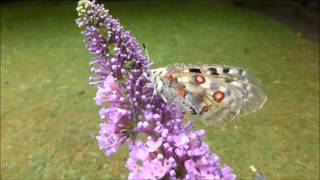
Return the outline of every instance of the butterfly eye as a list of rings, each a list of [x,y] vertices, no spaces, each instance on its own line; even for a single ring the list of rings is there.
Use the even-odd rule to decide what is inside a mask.
[[[205,78],[201,75],[196,75],[195,74],[194,79],[196,83],[201,84],[205,82]]]
[[[224,98],[225,94],[224,96],[224,92],[220,91],[216,91],[215,93],[214,91],[213,98],[216,102],[221,102]]]

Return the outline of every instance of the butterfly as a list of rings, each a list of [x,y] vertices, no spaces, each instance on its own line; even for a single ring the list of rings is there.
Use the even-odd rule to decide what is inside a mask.
[[[257,87],[260,81],[245,70],[240,68],[221,65],[189,64],[173,64],[163,68],[151,69],[147,76],[150,80],[156,92],[159,93],[166,102],[174,103],[181,109],[187,112],[199,115],[204,122],[209,125],[218,126],[225,124],[238,117],[254,112],[262,107],[265,103],[267,99],[266,95]]]

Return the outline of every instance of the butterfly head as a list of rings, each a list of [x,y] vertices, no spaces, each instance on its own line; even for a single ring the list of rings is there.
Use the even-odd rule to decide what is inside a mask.
[[[154,88],[157,92],[161,92],[162,88],[163,88],[163,84],[161,80],[161,76],[162,77],[165,75],[166,71],[166,69],[164,68],[159,68],[155,69],[152,69],[147,72],[146,75],[152,84]]]

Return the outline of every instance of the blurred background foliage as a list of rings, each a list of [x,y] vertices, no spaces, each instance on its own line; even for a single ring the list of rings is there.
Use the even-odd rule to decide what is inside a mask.
[[[223,163],[229,164],[235,171],[239,179],[249,179],[253,176],[248,167],[252,164],[269,179],[319,179],[319,42],[285,25],[256,10],[257,5],[276,1],[245,1],[245,5],[235,6],[232,1],[216,1],[212,0],[194,1],[117,1],[103,1],[114,17],[119,18],[125,28],[131,30],[140,43],[146,42],[151,59],[155,62],[155,67],[162,66],[175,62],[180,63],[195,63],[222,64],[243,67],[253,72],[264,81],[261,87],[270,98],[264,108],[256,113],[234,121],[226,126],[219,128],[207,127],[194,116],[196,129],[203,128],[207,131],[206,142],[211,145],[211,149],[221,157]],[[128,151],[124,146],[118,154],[107,160],[104,155],[98,148],[95,138],[99,124],[98,109],[94,103],[95,88],[88,85],[89,69],[88,63],[91,57],[86,50],[80,31],[75,24],[76,14],[76,1],[25,1],[8,2],[1,4],[1,179],[125,179],[128,172],[124,166]],[[289,5],[300,7],[300,1],[284,1]]]

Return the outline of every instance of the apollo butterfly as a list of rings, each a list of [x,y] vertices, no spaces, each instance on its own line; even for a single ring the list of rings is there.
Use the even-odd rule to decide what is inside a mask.
[[[182,64],[174,64],[163,68],[152,69],[148,74],[148,76],[155,90],[162,96],[165,101],[175,103],[179,107],[185,111],[200,115],[201,119],[208,124],[216,126],[227,123],[237,117],[245,115],[254,112],[262,107],[265,103],[267,99],[266,95],[257,87],[257,80],[248,74],[247,70],[239,68],[220,65],[200,65],[192,64],[188,65]]]
[[[266,95],[258,88],[259,80],[257,79],[246,70],[240,68],[221,65],[187,64],[172,64],[163,68],[151,69],[147,74],[147,75],[156,93],[159,93],[166,102],[174,103],[183,110],[194,114],[198,114],[205,123],[210,125],[217,126],[225,124],[238,117],[254,112],[263,107],[267,99]],[[147,51],[145,49],[148,60],[149,59]]]

